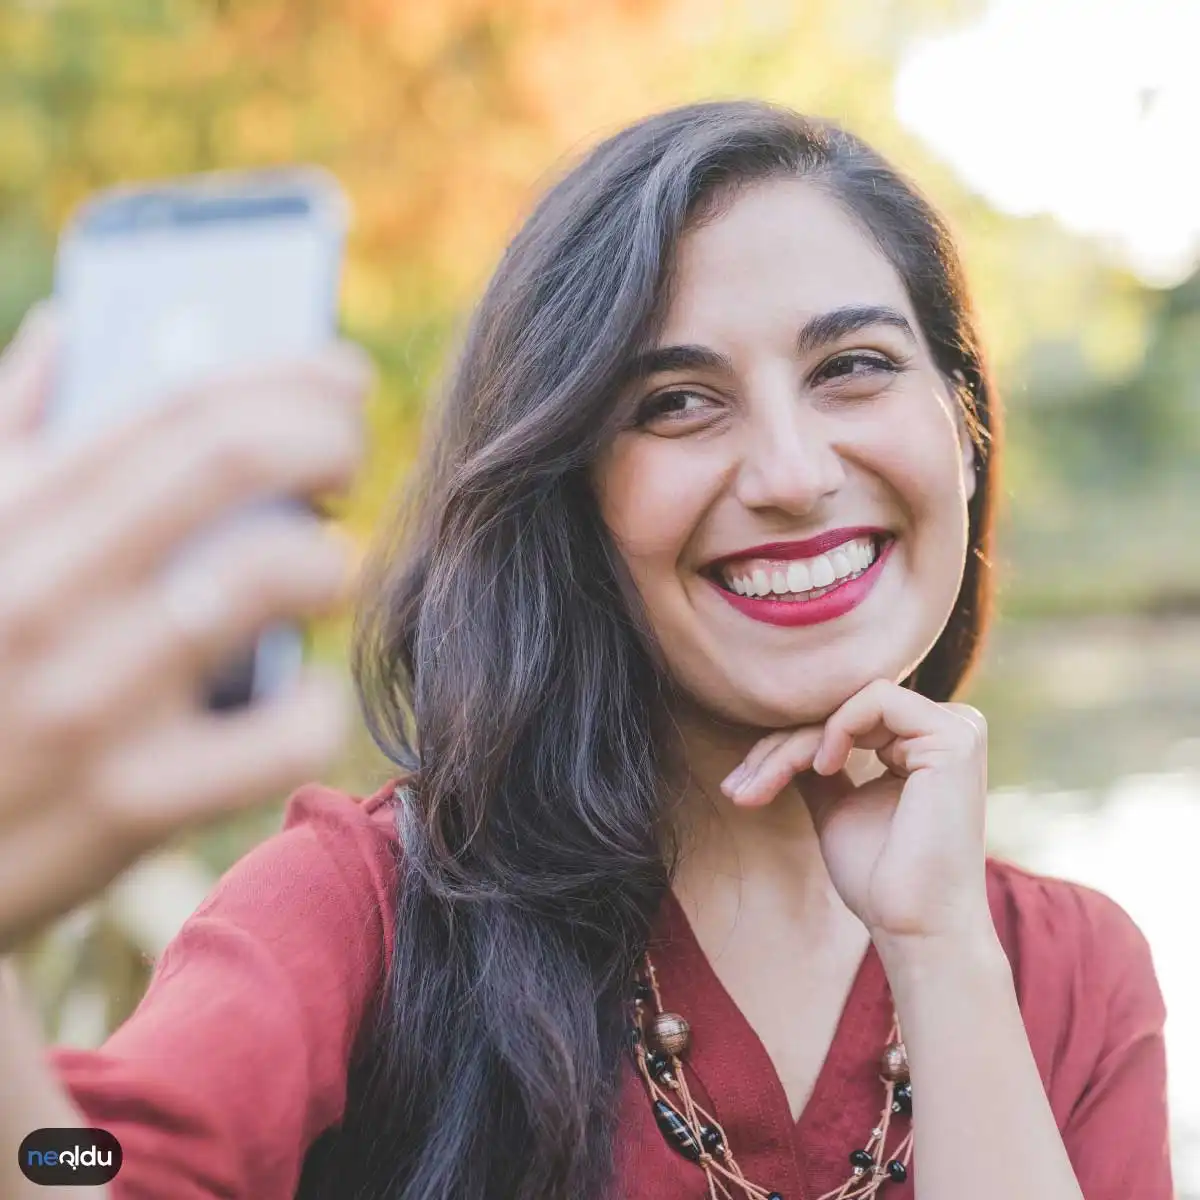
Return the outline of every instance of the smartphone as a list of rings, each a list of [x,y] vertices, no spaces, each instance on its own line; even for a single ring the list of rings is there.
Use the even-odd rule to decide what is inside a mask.
[[[45,413],[44,434],[65,441],[82,440],[169,399],[182,387],[227,370],[300,355],[320,348],[336,335],[338,289],[350,205],[334,177],[315,167],[293,167],[243,172],[219,172],[108,190],[95,195],[74,213],[60,239],[55,270],[55,297],[62,321],[63,344],[54,389]],[[272,696],[296,678],[304,657],[305,631],[294,623],[277,623],[220,668],[206,684],[202,701],[212,711],[241,708]],[[251,519],[255,510],[277,504],[311,510],[307,501],[281,496],[237,511],[228,521]],[[202,539],[183,545],[181,557]]]

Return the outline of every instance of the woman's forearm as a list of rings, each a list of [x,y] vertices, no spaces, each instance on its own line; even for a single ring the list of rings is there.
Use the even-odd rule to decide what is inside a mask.
[[[27,999],[21,994],[12,964],[0,957],[0,1200],[44,1200],[48,1197],[79,1197],[79,1188],[41,1186],[27,1181],[17,1168],[17,1150],[24,1138],[36,1128],[86,1127],[88,1122],[73,1104],[48,1065],[38,1023]],[[89,1198],[107,1200],[108,1189],[101,1187],[87,1188]]]
[[[908,1055],[913,1087],[915,1190],[918,1200],[1042,1200],[1083,1200],[1034,1060],[1016,998],[1010,966],[998,939],[990,931],[952,943],[914,939],[877,943],[892,989]]]

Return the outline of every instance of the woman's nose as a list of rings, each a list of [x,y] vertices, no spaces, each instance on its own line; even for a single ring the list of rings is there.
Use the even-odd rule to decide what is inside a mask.
[[[775,403],[748,419],[737,481],[737,492],[742,503],[751,508],[776,508],[795,514],[808,513],[843,486],[846,476],[845,467],[826,423],[820,415],[807,408],[792,393],[785,403]]]

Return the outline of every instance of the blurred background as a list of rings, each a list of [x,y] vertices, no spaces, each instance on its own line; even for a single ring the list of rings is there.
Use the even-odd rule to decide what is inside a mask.
[[[956,226],[1009,413],[999,621],[968,699],[988,713],[991,731],[991,836],[997,850],[1033,867],[1101,887],[1130,911],[1150,939],[1166,1000],[1179,1196],[1200,1198],[1200,1094],[1186,1085],[1200,1067],[1200,977],[1192,966],[1200,886],[1193,848],[1200,839],[1200,497],[1200,180],[1192,151],[1200,118],[1199,0],[379,0],[0,0],[0,339],[7,339],[29,302],[50,292],[56,234],[73,206],[95,187],[208,169],[312,161],[336,172],[357,210],[343,288],[343,329],[371,349],[383,372],[370,412],[373,446],[359,485],[335,515],[361,545],[410,465],[423,409],[457,326],[534,196],[569,158],[617,127],[662,106],[713,96],[754,95],[841,120],[910,171]],[[94,1046],[135,1007],[156,956],[221,873],[254,842],[278,830],[284,796],[251,814],[179,841],[20,954],[54,1041]],[[327,781],[361,794],[385,781],[391,770],[361,730]],[[316,654],[342,661],[348,617],[313,630]]]

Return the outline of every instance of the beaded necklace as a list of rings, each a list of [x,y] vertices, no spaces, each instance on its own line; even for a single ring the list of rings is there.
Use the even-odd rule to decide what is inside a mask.
[[[724,1180],[739,1188],[745,1200],[785,1200],[781,1193],[748,1181],[735,1160],[720,1123],[691,1097],[682,1066],[690,1040],[690,1025],[677,1013],[663,1011],[655,969],[648,953],[644,954],[645,975],[635,981],[633,1021],[629,1028],[629,1049],[649,1092],[657,1124],[668,1144],[690,1161],[701,1166],[708,1180],[710,1200],[736,1200]],[[885,1087],[882,1113],[865,1146],[851,1151],[849,1157],[852,1173],[845,1183],[821,1196],[817,1200],[867,1200],[886,1183],[907,1180],[913,1140],[911,1127],[889,1155],[884,1150],[893,1117],[911,1118],[912,1094],[907,1058],[896,1014],[880,1064],[880,1078]],[[654,1015],[648,1020],[647,1006],[653,1003]]]

